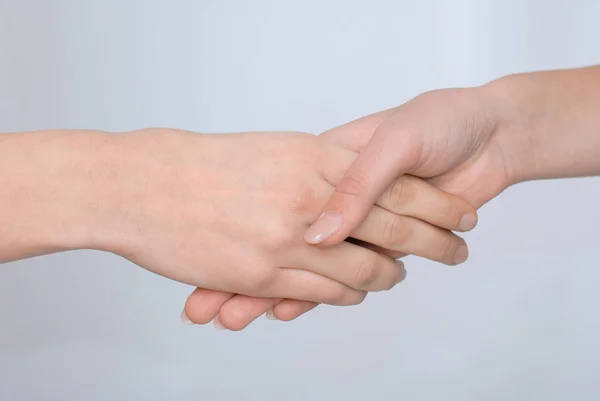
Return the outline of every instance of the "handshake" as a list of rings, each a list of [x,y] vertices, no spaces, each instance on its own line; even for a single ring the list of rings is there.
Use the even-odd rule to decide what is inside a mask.
[[[409,253],[453,265],[467,259],[467,246],[452,230],[467,231],[476,226],[476,211],[467,201],[441,190],[423,180],[407,175],[398,176],[369,209],[361,223],[347,235],[331,238],[341,229],[341,214],[330,211],[308,231],[309,226],[316,221],[358,154],[360,144],[348,142],[349,137],[332,132],[317,136],[301,133],[255,133],[204,135],[160,129],[124,134],[117,148],[137,150],[124,157],[128,165],[118,173],[120,203],[114,213],[127,213],[116,220],[125,223],[116,230],[111,227],[109,239],[120,233],[119,247],[104,244],[100,248],[110,250],[153,272],[199,287],[188,299],[182,317],[186,322],[203,324],[214,320],[215,327],[239,330],[267,311],[270,318],[290,320],[322,303],[333,305],[353,305],[362,302],[368,291],[388,290],[405,277],[404,265],[397,259]]]
[[[401,258],[409,253],[453,266],[467,260],[468,252],[465,241],[454,233],[472,230],[477,222],[476,209],[508,185],[505,160],[493,137],[495,132],[482,103],[482,87],[465,90],[446,90],[427,93],[402,106],[356,120],[316,136],[294,132],[262,132],[210,135],[163,129],[137,131],[120,136],[112,154],[129,148],[130,152],[118,158],[126,161],[126,167],[117,169],[119,202],[108,216],[121,214],[119,227],[107,229],[109,239],[120,233],[118,243],[102,243],[98,248],[110,250],[155,273],[198,287],[188,298],[181,318],[186,323],[205,324],[212,321],[216,327],[239,331],[265,312],[269,319],[292,320],[320,304],[353,305],[364,301],[367,292],[388,290],[404,279],[406,273]]]
[[[600,67],[507,76],[479,87],[430,91],[400,106],[355,120],[317,136],[301,133],[247,133],[212,135],[156,128],[115,135],[103,132],[51,131],[2,135],[0,142],[0,184],[0,262],[73,249],[95,249],[112,252],[162,276],[198,287],[188,298],[181,318],[188,323],[204,324],[213,321],[216,327],[240,330],[262,314],[273,319],[292,320],[319,304],[350,305],[361,303],[369,291],[389,290],[406,276],[403,264],[398,260],[409,253],[453,266],[467,260],[467,244],[453,232],[471,231],[477,223],[476,210],[512,184],[528,180],[600,174],[599,139]]]

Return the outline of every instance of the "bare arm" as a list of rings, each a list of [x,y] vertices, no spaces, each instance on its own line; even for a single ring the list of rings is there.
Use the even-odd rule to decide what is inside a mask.
[[[443,89],[425,93],[398,107],[358,119],[329,131],[329,136],[359,138],[363,143],[359,156],[349,168],[324,209],[324,216],[337,216],[336,220],[320,219],[307,230],[306,241],[313,243],[322,241],[324,245],[338,244],[360,223],[373,203],[398,175],[409,174],[425,178],[442,190],[461,196],[477,208],[496,196],[510,185],[529,180],[596,175],[600,174],[600,66],[577,69],[529,73],[506,76],[481,87]]]
[[[404,277],[403,265],[387,256],[347,242],[336,249],[322,250],[310,246],[302,240],[302,229],[313,219],[331,190],[328,180],[342,173],[355,156],[348,149],[324,142],[312,135],[299,133],[269,133],[209,135],[170,129],[148,129],[118,134],[64,130],[8,134],[0,136],[0,220],[0,263],[69,249],[96,249],[115,253],[153,272],[178,281],[204,288],[264,297],[287,298],[343,305],[361,303],[366,291],[389,289]],[[373,216],[373,232],[380,232],[396,217],[390,212]],[[459,238],[440,231],[439,235],[456,249],[465,242]],[[458,201],[453,220],[458,222],[463,213],[473,211]],[[452,252],[439,256],[452,262]]]
[[[108,134],[96,132],[60,131],[6,134],[0,136],[0,262],[4,262],[71,249],[94,247],[96,243],[95,238],[100,229],[101,192],[107,189],[107,157],[110,153],[107,144]]]
[[[520,74],[504,77],[487,85],[484,90],[490,92],[496,101],[490,103],[496,110],[489,110],[495,119],[498,130],[497,138],[505,150],[505,155],[511,170],[511,183],[528,180],[600,175],[600,66],[585,68]]]

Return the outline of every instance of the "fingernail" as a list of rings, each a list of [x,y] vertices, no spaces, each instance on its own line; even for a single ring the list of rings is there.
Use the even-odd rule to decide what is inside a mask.
[[[452,261],[455,265],[462,263],[467,260],[468,254],[468,250],[466,246],[462,245],[461,245],[456,252]]]
[[[217,315],[213,320],[213,326],[218,330],[226,330],[225,326],[221,323],[219,318]]]
[[[339,213],[332,211],[327,211],[320,216],[318,220],[311,225],[305,234],[304,238],[306,242],[313,244],[319,243],[330,237],[340,229],[342,225],[342,217]]]
[[[458,229],[461,231],[469,231],[473,229],[476,226],[477,220],[476,216],[472,214],[468,213],[468,214],[463,215],[459,224]]]
[[[278,320],[276,316],[274,314],[273,308],[270,308],[265,314],[266,318],[270,320]]]
[[[183,323],[187,325],[194,325],[194,323],[190,320],[185,311],[185,309],[183,309],[181,313],[180,318]]]

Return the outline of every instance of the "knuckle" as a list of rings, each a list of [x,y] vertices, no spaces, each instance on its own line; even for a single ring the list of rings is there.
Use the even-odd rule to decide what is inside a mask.
[[[281,219],[280,221],[270,225],[267,225],[263,231],[263,244],[264,250],[270,253],[281,252],[289,249],[298,242],[298,233],[293,230],[291,224],[286,224],[286,219]]]
[[[452,199],[447,197],[443,200],[439,206],[440,215],[447,219],[448,225],[453,227],[458,225],[462,216],[459,211]]]
[[[388,202],[392,211],[396,211],[396,212],[400,210],[404,202],[403,200],[404,184],[401,179],[396,179],[388,192]]]
[[[435,257],[437,261],[447,261],[447,262],[451,261],[459,246],[456,240],[449,238],[444,238],[437,241],[436,242],[437,245],[435,249],[435,253],[434,257]]]
[[[370,257],[363,260],[359,265],[356,271],[356,281],[357,289],[363,289],[367,290],[372,288],[379,275],[380,267],[375,258]]]
[[[413,233],[413,229],[410,224],[402,224],[405,220],[399,216],[395,215],[389,219],[386,225],[384,230],[383,235],[384,246],[390,249],[399,250],[411,237]]]
[[[277,237],[273,242],[277,244],[280,249],[288,250],[291,246],[297,242],[297,236],[295,231],[291,229],[289,225],[285,225],[287,226],[281,228],[278,232]]]
[[[290,193],[288,200],[288,207],[289,211],[293,214],[297,214],[307,212],[311,212],[317,209],[319,203],[317,198],[317,194],[310,186],[306,185],[297,188]]]
[[[388,202],[392,211],[395,212],[399,212],[405,209],[405,205],[410,204],[414,197],[414,191],[415,181],[412,177],[404,175],[395,180],[388,192]]]
[[[368,180],[368,174],[364,171],[360,169],[355,169],[348,172],[348,173],[341,183],[335,189],[336,193],[353,196],[362,196],[366,192]]]

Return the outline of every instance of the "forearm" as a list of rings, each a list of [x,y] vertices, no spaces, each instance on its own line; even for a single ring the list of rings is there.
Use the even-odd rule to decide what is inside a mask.
[[[488,112],[496,118],[497,131],[496,135],[503,148],[510,167],[513,182],[539,179],[573,177],[600,175],[600,66],[578,69],[542,72],[514,75],[502,78],[487,85],[484,90],[492,91],[496,100],[493,110]]]
[[[0,136],[0,262],[4,262],[73,249],[93,247],[100,227],[102,203],[104,198],[102,188],[108,174],[106,160],[110,153],[107,147],[108,134],[95,132],[57,131],[5,134]]]

